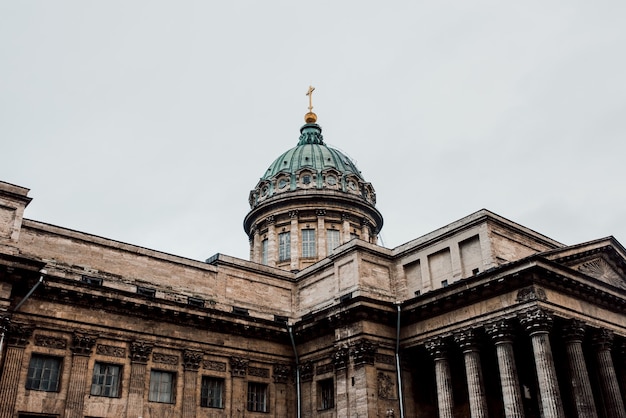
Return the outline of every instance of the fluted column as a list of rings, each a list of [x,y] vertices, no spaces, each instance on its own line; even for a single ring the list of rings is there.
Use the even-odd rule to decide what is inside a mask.
[[[19,383],[25,348],[33,332],[33,329],[20,324],[10,323],[5,324],[7,330],[5,335],[6,349],[5,360],[1,371],[0,384],[0,418],[13,418],[15,414],[15,405],[17,397],[17,392],[20,387]]]
[[[273,215],[267,217],[266,222],[268,226],[268,245],[267,252],[268,256],[267,258],[269,266],[274,267],[276,266],[276,263],[279,258],[278,247],[276,232],[275,223],[275,219]]]
[[[327,253],[326,235],[325,220],[326,211],[322,209],[316,210],[317,222],[317,255],[318,259],[322,259],[326,257]]]
[[[70,378],[65,409],[65,418],[82,418],[84,415],[84,403],[86,392],[88,385],[88,364],[92,349],[96,341],[96,337],[82,333],[75,332],[72,339],[71,352],[72,350],[72,362],[70,374]]]
[[[183,353],[184,379],[182,414],[182,418],[196,418],[196,390],[198,375],[198,370],[203,356],[202,352],[190,350],[185,350]]]
[[[433,358],[435,363],[435,368],[437,391],[439,418],[453,418],[453,408],[454,404],[453,397],[452,381],[448,359],[447,345],[443,338],[437,337],[426,342],[426,348]]]
[[[613,339],[613,333],[605,329],[601,329],[594,333],[592,341],[596,354],[598,369],[605,407],[607,414],[607,418],[626,418],[626,413],[620,391],[611,355],[611,350]]]
[[[462,332],[455,334],[454,339],[463,352],[466,374],[470,411],[471,418],[487,418],[488,412],[486,399],[479,351],[476,330],[469,329]]]
[[[364,219],[362,222],[362,239],[367,242],[370,242],[370,225],[369,221]]]
[[[585,324],[581,321],[575,320],[571,320],[563,327],[563,336],[566,346],[570,376],[571,391],[578,418],[597,418],[598,416],[594,400],[588,373],[582,347],[582,343],[585,332]]]
[[[291,244],[290,253],[291,261],[290,266],[291,270],[300,270],[300,258],[301,252],[299,234],[298,213],[297,209],[289,212],[290,222],[290,236]]]
[[[485,328],[487,333],[495,344],[500,378],[503,398],[504,413],[506,418],[524,418],[524,411],[519,380],[516,367],[513,346],[513,333],[509,321],[501,320],[486,325]]]
[[[549,338],[549,332],[551,328],[553,320],[551,315],[540,309],[526,311],[520,315],[520,321],[522,325],[530,335],[535,363],[536,370],[539,388],[541,415],[544,418],[563,418],[565,417]]]
[[[140,341],[132,341],[130,347],[130,351],[129,356],[131,360],[131,366],[129,388],[129,393],[127,401],[127,418],[135,418],[143,416],[144,391],[145,385],[148,359],[152,351],[153,345],[149,343]]]
[[[342,236],[343,234],[342,244],[347,242],[351,240],[350,225],[349,219],[349,215],[347,214],[342,214]]]

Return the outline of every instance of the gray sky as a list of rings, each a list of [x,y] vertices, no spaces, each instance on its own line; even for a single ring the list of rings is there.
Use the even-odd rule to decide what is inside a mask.
[[[569,245],[610,235],[626,244],[624,161],[626,153],[626,9],[625,1],[326,1],[304,2],[292,1],[22,1],[0,0],[0,179],[32,189],[26,217],[196,259],[204,259],[217,252],[248,258],[248,240],[242,228],[249,192],[273,160],[296,144],[308,103],[305,94],[310,84],[316,87],[313,105],[327,143],[348,153],[377,190],[378,208],[386,220],[381,234],[386,247],[394,247],[484,207]]]

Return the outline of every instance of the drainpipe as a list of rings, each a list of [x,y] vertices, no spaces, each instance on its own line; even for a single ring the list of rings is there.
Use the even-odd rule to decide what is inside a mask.
[[[295,357],[296,365],[296,379],[297,401],[297,413],[296,417],[301,418],[301,397],[300,378],[299,359],[292,330],[292,326],[289,324],[288,329],[289,333],[294,353]]]
[[[33,294],[36,289],[43,281],[44,277],[47,272],[43,268],[40,272],[40,277],[36,284],[31,289],[27,294],[18,304],[13,310],[15,313],[29,297]],[[7,319],[5,323],[0,325],[1,334],[0,337],[0,360],[4,359],[3,358],[3,353],[4,343],[5,337],[9,327],[10,321],[7,316]]]
[[[396,349],[395,354],[396,366],[398,389],[398,395],[400,411],[400,418],[404,418],[403,394],[401,372],[400,359],[399,355],[400,345],[400,336],[401,314],[401,302],[396,302],[397,310],[397,321],[396,344]]]

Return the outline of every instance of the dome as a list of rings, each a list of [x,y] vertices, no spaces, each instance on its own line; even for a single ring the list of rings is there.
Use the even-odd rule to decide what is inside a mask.
[[[375,194],[371,185],[365,181],[361,173],[349,157],[340,151],[326,145],[323,140],[321,127],[315,123],[307,123],[300,130],[301,134],[297,146],[288,150],[278,157],[269,167],[261,178],[254,190],[250,194],[250,206],[253,208],[277,195],[300,190],[330,190],[349,194],[353,197],[360,197],[371,204],[375,204]]]

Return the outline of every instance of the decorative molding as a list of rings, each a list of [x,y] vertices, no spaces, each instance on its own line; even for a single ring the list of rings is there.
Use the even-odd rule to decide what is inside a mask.
[[[108,356],[113,357],[124,358],[126,354],[126,349],[123,347],[114,346],[102,344],[96,344],[96,354]]]
[[[329,373],[334,371],[334,364],[332,363],[328,363],[316,367],[316,369],[315,374],[318,375]]]
[[[260,368],[248,366],[248,375],[251,376],[259,377],[264,378],[269,378],[269,369],[265,368]]]
[[[331,358],[336,371],[341,370],[346,368],[349,364],[349,348],[345,345],[341,345],[343,346],[338,347],[332,355]]]
[[[28,344],[29,340],[33,333],[33,328],[27,326],[23,324],[15,323],[9,323],[8,326],[7,341],[7,345],[12,346],[24,347]]]
[[[183,362],[184,370],[189,371],[197,371],[199,368],[203,357],[203,353],[199,351],[187,350],[183,350]]]
[[[376,353],[375,358],[376,363],[379,363],[391,365],[395,365],[395,357],[391,355]]]
[[[70,348],[74,355],[86,356],[90,356],[98,336],[86,334],[82,332],[74,332],[72,338],[72,344]]]
[[[244,358],[238,357],[231,357],[230,359],[231,375],[234,377],[246,377],[249,360]]]
[[[542,288],[537,288],[533,286],[529,286],[531,287],[524,288],[518,291],[516,301],[521,303],[525,302],[534,301],[547,301],[547,296],[545,292]]]
[[[67,340],[64,338],[62,338],[38,334],[34,336],[35,345],[48,348],[59,349],[63,350],[67,349]]]
[[[600,257],[584,263],[578,267],[579,271],[592,277],[606,282],[622,289],[626,289],[626,282],[617,274],[606,260]]]
[[[157,352],[153,352],[152,355],[152,361],[156,363],[166,364],[171,365],[178,365],[179,361],[179,357],[176,355],[170,355],[162,353]]]
[[[377,378],[378,386],[378,397],[381,399],[395,399],[395,393],[396,395],[394,378],[388,374],[383,372],[378,372]]]
[[[130,350],[129,357],[131,360],[131,362],[140,363],[147,363],[153,348],[153,345],[147,342],[141,341],[134,341],[130,343]]]
[[[273,378],[275,383],[287,383],[288,379],[292,372],[291,366],[286,364],[276,363],[273,367]]]
[[[363,339],[356,342],[351,348],[350,353],[353,359],[354,365],[360,365],[367,364],[372,365],[374,364],[375,356],[377,349],[377,345],[366,339]]]
[[[549,332],[551,328],[553,323],[553,319],[552,315],[545,311],[537,308],[538,309],[534,309],[522,312],[519,315],[519,319],[521,324],[530,335],[539,332],[545,333]]]
[[[221,372],[225,372],[226,370],[226,363],[222,362],[207,360],[203,360],[202,363],[202,367],[207,370],[209,370]]]
[[[313,370],[314,372],[313,363],[310,361],[306,361],[308,362],[301,363],[299,367],[301,381],[305,382],[306,381],[311,381],[313,377]]]

